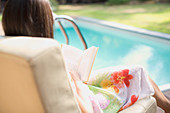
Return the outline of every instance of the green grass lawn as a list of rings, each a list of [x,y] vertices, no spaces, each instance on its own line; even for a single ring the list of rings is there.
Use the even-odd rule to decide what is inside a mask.
[[[55,13],[58,14],[63,14],[73,16],[84,16],[99,19],[103,20],[116,22],[120,23],[137,27],[146,29],[160,32],[169,33],[170,35],[170,4],[148,4],[128,5],[121,5],[109,6],[101,4],[92,4],[88,5],[61,5],[59,6],[59,10]]]

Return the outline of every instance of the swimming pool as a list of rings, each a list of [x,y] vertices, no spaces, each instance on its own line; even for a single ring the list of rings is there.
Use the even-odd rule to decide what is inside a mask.
[[[87,43],[88,47],[95,46],[99,47],[99,49],[95,62],[93,70],[94,69],[98,69],[112,66],[125,65],[129,65],[134,64],[141,65],[146,68],[149,74],[154,81],[159,85],[169,84],[170,82],[170,40],[166,40],[147,35],[145,35],[138,33],[130,32],[125,30],[121,30],[116,28],[107,27],[105,26],[79,20],[77,20],[78,25]],[[66,29],[67,34],[68,32],[70,45],[74,46],[83,50],[83,46],[76,33],[69,23],[63,21],[64,25]],[[56,25],[55,30],[55,39],[59,41],[61,43],[65,43],[65,39],[58,27]]]

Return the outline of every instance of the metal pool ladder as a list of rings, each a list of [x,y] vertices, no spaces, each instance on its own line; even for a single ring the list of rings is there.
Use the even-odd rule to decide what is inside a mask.
[[[72,24],[74,28],[74,29],[78,35],[82,43],[83,43],[84,49],[87,49],[88,48],[87,45],[86,41],[85,41],[83,36],[82,33],[81,33],[79,28],[75,22],[72,17],[65,15],[59,15],[53,14],[54,20],[58,22],[60,28],[65,37],[66,41],[66,44],[69,44],[69,41],[68,36],[60,20],[62,20],[60,19],[66,20]]]

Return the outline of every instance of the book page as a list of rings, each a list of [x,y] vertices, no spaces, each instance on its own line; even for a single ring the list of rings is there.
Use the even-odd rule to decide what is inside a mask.
[[[67,69],[70,71],[76,71],[77,72],[78,65],[80,61],[80,59],[83,53],[83,51],[72,46],[63,44],[62,46],[62,50],[63,54]]]
[[[83,51],[79,49],[72,46],[67,45],[63,44],[62,46],[62,50],[63,54],[67,69],[70,71],[74,71],[78,73],[79,74],[79,78],[84,82],[86,82],[89,78],[94,62],[98,49],[97,47],[93,47],[89,48],[88,49]]]
[[[98,48],[93,46],[93,47],[88,48],[90,49],[85,50],[81,57],[80,63],[78,65],[78,72],[82,81],[84,82],[88,81],[90,74],[92,70],[93,65],[97,54]]]

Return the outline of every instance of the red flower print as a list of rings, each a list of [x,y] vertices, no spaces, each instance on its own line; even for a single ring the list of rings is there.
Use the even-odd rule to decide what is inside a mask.
[[[139,96],[137,98],[136,95],[132,95],[131,98],[131,104],[133,104],[138,100]]]
[[[131,102],[127,104],[118,111],[121,111],[126,108],[132,105],[133,104],[138,100],[139,96],[136,97],[136,95],[132,95],[131,98]]]
[[[131,86],[130,85],[129,79],[130,81],[133,77],[133,76],[129,74],[129,70],[128,69],[124,69],[124,70],[117,72],[113,72],[111,75],[110,79],[114,84],[118,84],[118,85],[120,88],[123,87],[123,84],[124,82],[127,87]]]

